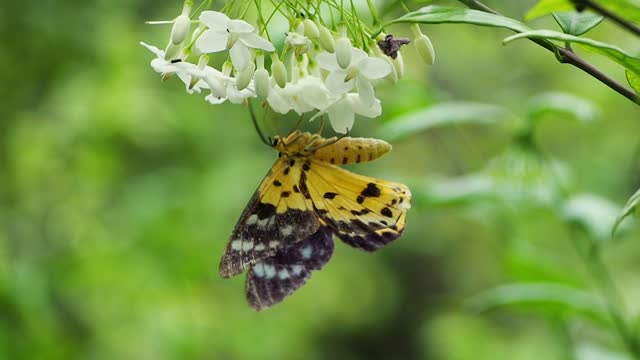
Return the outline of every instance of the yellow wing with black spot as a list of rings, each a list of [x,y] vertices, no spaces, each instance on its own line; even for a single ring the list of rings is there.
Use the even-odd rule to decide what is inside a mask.
[[[304,197],[299,188],[302,171],[302,163],[282,157],[277,160],[256,191],[243,212],[234,228],[220,263],[219,271],[222,277],[230,277],[241,273],[250,265],[276,254],[278,250],[309,237],[317,231],[321,224],[310,200]]]
[[[407,211],[410,207],[411,193],[405,185],[401,184],[359,175],[322,161],[310,160],[303,167],[300,186],[302,193],[313,202],[314,209],[323,222],[327,224],[341,240],[354,247],[369,251],[376,250],[399,237],[404,229]]]

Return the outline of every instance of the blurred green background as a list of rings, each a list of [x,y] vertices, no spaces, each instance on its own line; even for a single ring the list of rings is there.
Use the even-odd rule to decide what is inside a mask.
[[[333,260],[285,302],[259,314],[248,307],[244,297],[244,276],[224,281],[217,276],[218,262],[235,221],[276,155],[258,140],[245,107],[229,105],[211,106],[198,95],[189,95],[175,78],[163,83],[148,65],[153,56],[137,43],[142,40],[163,48],[170,28],[143,24],[144,20],[171,19],[180,11],[181,1],[4,1],[0,6],[0,230],[0,358],[5,359],[491,359],[625,359],[624,349],[602,307],[602,297],[579,253],[590,240],[606,242],[611,219],[640,185],[639,108],[575,68],[557,63],[551,54],[527,41],[501,46],[508,31],[462,25],[423,26],[436,47],[436,66],[424,67],[411,46],[404,50],[407,76],[395,85],[381,84],[378,91],[384,110],[384,118],[358,120],[352,136],[378,136],[391,142],[395,149],[379,161],[351,168],[359,172],[409,184],[415,196],[404,237],[372,255],[338,243]],[[602,252],[627,305],[627,320],[635,328],[640,301],[638,228],[631,226]],[[449,101],[470,102],[467,115],[492,104],[500,108],[494,121],[437,126],[394,135],[401,118]],[[587,35],[638,52],[639,41],[606,22]],[[486,3],[519,20],[536,1],[494,1]],[[531,283],[557,300],[510,300],[531,291],[496,286]],[[624,82],[623,71],[605,58],[582,52],[594,64]],[[294,117],[282,119],[266,130],[271,134],[286,132],[296,122]],[[534,21],[533,26],[557,29],[549,18]],[[530,132],[519,131],[522,121],[535,123]],[[408,28],[398,24],[391,32],[409,35]],[[568,93],[578,98],[549,95],[548,91]],[[412,10],[424,4],[407,3]]]

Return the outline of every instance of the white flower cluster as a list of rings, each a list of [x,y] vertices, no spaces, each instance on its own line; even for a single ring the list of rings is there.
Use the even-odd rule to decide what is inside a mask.
[[[396,49],[391,57],[386,54],[371,40],[371,44],[365,45],[368,51],[352,46],[351,40],[345,35],[337,36],[319,22],[305,19],[290,26],[295,29],[286,34],[282,58],[277,55],[275,46],[257,32],[253,26],[243,20],[231,19],[223,13],[214,11],[202,11],[199,15],[196,28],[192,30],[192,21],[189,16],[192,7],[187,0],[180,16],[174,20],[169,43],[164,51],[156,47],[140,43],[157,56],[151,62],[152,68],[166,78],[174,73],[186,85],[187,93],[200,92],[204,89],[208,91],[206,98],[211,104],[218,104],[228,101],[237,104],[244,103],[250,98],[257,98],[277,112],[283,114],[293,111],[299,114],[315,112],[311,119],[326,115],[337,133],[345,133],[352,129],[356,114],[371,118],[379,116],[382,111],[380,100],[375,97],[374,85],[377,80],[386,78],[394,82],[403,71],[402,59]],[[210,66],[208,54],[228,51],[229,59],[218,69]],[[267,55],[271,61],[270,69],[264,68]]]

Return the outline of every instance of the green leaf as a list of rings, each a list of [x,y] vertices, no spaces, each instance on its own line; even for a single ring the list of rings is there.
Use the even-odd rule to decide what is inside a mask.
[[[534,121],[549,113],[569,114],[579,121],[584,122],[589,122],[597,119],[600,114],[600,110],[590,101],[574,95],[560,92],[546,92],[533,97],[528,101],[527,118]]]
[[[615,223],[620,209],[617,205],[607,199],[601,197],[593,194],[579,194],[567,200],[563,206],[562,212],[565,219],[577,225],[585,231],[598,244],[602,244],[606,242],[610,239],[610,230]]]
[[[634,213],[640,203],[640,190],[638,190],[628,201],[624,208],[620,212],[618,216],[613,225],[611,233],[612,237],[614,236],[618,228],[625,218]]]
[[[640,76],[632,71],[627,70],[625,71],[627,80],[629,84],[636,92],[636,93],[640,94]]]
[[[411,187],[416,202],[425,207],[437,207],[450,206],[469,205],[483,200],[492,199],[496,196],[496,185],[491,177],[481,174],[473,174],[459,177],[447,178],[432,178],[428,180],[426,184],[422,183],[417,183]]]
[[[492,124],[511,116],[509,112],[505,108],[489,104],[466,102],[452,102],[448,103],[444,103],[433,106],[395,118],[384,126],[381,131],[386,138],[395,139],[414,134],[418,132],[437,127],[455,124]]]
[[[536,18],[544,16],[554,12],[566,11],[570,11],[575,10],[575,6],[572,4],[570,0],[541,0],[525,14],[525,20],[530,21]]]
[[[528,38],[537,39],[556,40],[566,42],[579,44],[595,52],[599,53],[608,57],[614,61],[637,74],[640,74],[640,58],[634,57],[627,53],[622,49],[613,45],[597,41],[592,39],[580,37],[549,30],[537,30],[535,31],[525,32],[507,37],[502,43],[506,44],[518,39]]]
[[[549,315],[578,315],[596,320],[602,323],[608,323],[608,318],[605,307],[590,293],[580,289],[556,283],[519,283],[499,286],[474,296],[467,300],[466,304],[471,308],[477,311],[486,311],[501,307],[512,307]]]
[[[600,15],[583,12],[575,12],[561,12],[553,13],[553,17],[562,29],[564,33],[579,36],[587,32],[602,22],[604,17]]]
[[[394,20],[387,22],[383,27],[396,23],[415,23],[430,24],[453,23],[463,23],[494,27],[506,28],[518,32],[526,32],[532,30],[522,22],[506,17],[502,16],[465,8],[440,6],[431,5],[422,8],[416,11],[408,13]]]
[[[635,22],[640,22],[640,3],[636,0],[608,0],[599,2],[603,7],[623,17],[628,20]]]

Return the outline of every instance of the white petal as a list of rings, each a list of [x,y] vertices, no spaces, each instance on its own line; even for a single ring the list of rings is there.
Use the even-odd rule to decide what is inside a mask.
[[[351,93],[346,95],[352,109],[356,114],[370,118],[374,118],[380,116],[382,112],[381,103],[378,99],[375,99],[374,104],[370,106],[365,105],[359,98],[358,94]]]
[[[234,104],[241,104],[244,99],[244,98],[241,93],[237,89],[235,85],[231,83],[229,83],[227,87],[227,97],[230,102]]]
[[[322,52],[316,56],[316,61],[319,67],[323,69],[325,69],[331,71],[339,70],[340,68],[337,62],[336,55],[331,53],[326,52]]]
[[[202,78],[207,84],[212,93],[216,97],[222,97],[226,98],[226,89],[224,85],[223,77],[224,75],[217,70],[211,67],[207,67],[204,72]]]
[[[368,57],[367,53],[362,50],[358,48],[352,48],[351,63],[356,65],[362,61],[368,58]]]
[[[227,100],[225,97],[218,97],[212,94],[209,95],[205,97],[206,98],[204,99],[210,103],[215,105],[223,103]]]
[[[154,46],[146,44],[147,43],[141,42],[140,43],[140,44],[156,55],[159,59],[160,58],[164,59],[165,53],[164,51]]]
[[[347,99],[343,98],[331,106],[328,110],[328,116],[332,126],[336,132],[341,133],[345,133],[352,129],[354,121],[355,116],[351,105]]]
[[[347,75],[346,71],[340,69],[330,73],[325,80],[327,88],[332,92],[337,94],[341,94],[345,93],[349,91],[353,88],[354,84],[354,80],[353,79],[346,82],[344,81]]]
[[[244,33],[240,34],[239,41],[248,47],[259,49],[266,51],[271,52],[275,51],[275,47],[269,41],[255,33]]]
[[[163,59],[159,58],[154,58],[150,63],[151,67],[157,72],[162,74],[173,73],[177,71],[177,69],[174,65],[167,61]]]
[[[386,77],[391,71],[391,66],[385,61],[381,59],[377,58],[370,57],[358,63],[358,67],[361,75],[362,75],[369,79],[380,79]]]
[[[301,86],[301,95],[304,101],[315,108],[320,110],[324,110],[329,104],[329,91],[319,78],[311,77],[307,77],[299,81],[299,83]]]
[[[219,32],[212,30],[207,30],[197,39],[196,44],[197,48],[204,53],[212,53],[222,51],[227,49],[227,46],[229,34],[225,32]]]
[[[275,87],[270,90],[269,96],[267,100],[269,104],[273,110],[279,113],[284,114],[288,113],[291,109],[290,105],[286,98],[282,96],[280,88]]]
[[[374,89],[371,83],[366,79],[362,76],[357,76],[356,81],[356,85],[358,90],[359,98],[365,106],[372,106],[376,100],[375,95]]]
[[[251,60],[251,55],[249,49],[240,42],[236,42],[236,43],[230,50],[230,54],[232,62],[237,71],[242,71],[247,68]]]
[[[235,20],[230,20],[227,25],[229,31],[237,33],[251,33],[254,29],[254,27],[248,23],[242,20],[234,19]]]
[[[199,15],[199,20],[211,29],[223,30],[226,31],[230,20],[225,14],[219,12],[211,11],[204,11]]]

